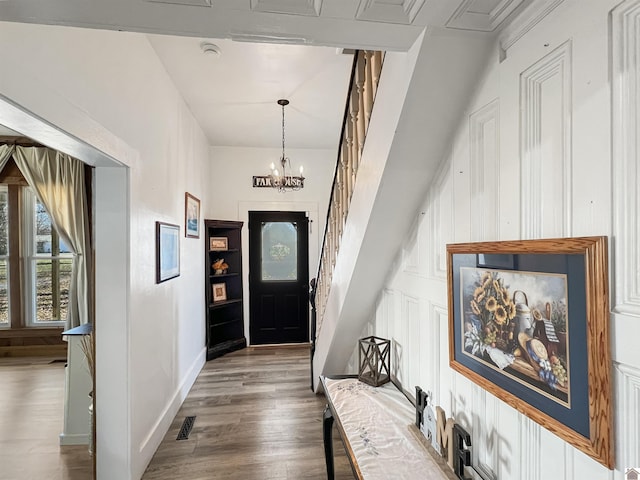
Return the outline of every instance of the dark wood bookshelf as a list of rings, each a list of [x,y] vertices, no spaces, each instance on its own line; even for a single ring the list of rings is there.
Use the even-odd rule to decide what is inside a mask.
[[[207,308],[206,316],[207,361],[235,350],[246,347],[246,338],[244,332],[241,231],[244,222],[206,219],[205,223],[205,295]],[[212,237],[227,238],[228,249],[210,249],[210,241]],[[212,265],[218,259],[222,259],[229,265],[225,273],[216,274]],[[225,299],[214,301],[213,296],[213,287],[224,284]]]

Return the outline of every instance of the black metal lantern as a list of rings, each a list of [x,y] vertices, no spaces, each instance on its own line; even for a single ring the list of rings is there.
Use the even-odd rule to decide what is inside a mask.
[[[358,379],[363,382],[375,387],[380,386],[390,381],[390,340],[384,339],[379,337],[372,336],[359,339],[359,370]]]

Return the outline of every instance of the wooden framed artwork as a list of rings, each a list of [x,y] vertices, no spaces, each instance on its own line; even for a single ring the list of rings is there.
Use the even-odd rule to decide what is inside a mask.
[[[179,226],[158,221],[156,224],[156,283],[160,283],[180,275]]]
[[[613,426],[611,395],[611,354],[610,349],[607,237],[582,237],[575,238],[454,244],[447,247],[450,366],[516,409],[610,469],[614,467]]]
[[[209,241],[210,245],[209,249],[213,251],[227,251],[228,249],[228,238],[226,237],[210,237]]]
[[[200,238],[200,225],[199,221],[200,211],[200,200],[194,196],[187,192],[185,194],[185,237],[196,238]]]
[[[217,284],[212,284],[213,302],[218,302],[225,301],[227,300],[226,285],[225,283],[215,283]]]

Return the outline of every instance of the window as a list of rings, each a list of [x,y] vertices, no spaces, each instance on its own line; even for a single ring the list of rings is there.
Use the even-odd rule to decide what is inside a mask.
[[[289,222],[267,222],[262,225],[261,238],[262,244],[261,269],[262,273],[261,277],[263,281],[296,281],[298,276],[297,267],[298,237],[295,223]]]
[[[64,326],[67,313],[71,275],[73,264],[73,255],[70,249],[60,238],[52,224],[50,216],[30,187],[14,184],[0,184],[0,329],[40,326],[55,327]]]
[[[24,188],[24,211],[25,219],[24,224],[28,231],[23,232],[26,244],[24,249],[27,262],[26,285],[25,289],[27,325],[62,325],[66,319],[73,259],[73,255],[70,249],[60,238],[52,224],[49,214],[30,188]]]
[[[9,252],[8,212],[8,194],[6,185],[0,185],[0,328],[6,327],[10,326],[9,307],[8,267],[9,261]]]

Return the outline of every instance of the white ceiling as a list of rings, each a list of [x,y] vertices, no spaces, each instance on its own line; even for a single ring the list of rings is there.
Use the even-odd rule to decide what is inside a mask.
[[[201,39],[173,36],[148,35],[150,42],[208,138],[211,145],[238,146],[277,147],[281,145],[282,129],[282,107],[276,102],[283,97],[291,102],[285,109],[286,146],[296,148],[337,148],[353,58],[352,54],[340,53],[337,48],[293,45],[259,44],[233,41],[228,39],[212,40],[221,52],[218,56],[201,52]]]
[[[287,148],[337,148],[344,110],[353,55],[342,53],[341,47],[407,51],[426,27],[494,33],[506,19],[529,4],[545,0],[108,0],[1,0],[0,19],[6,21],[87,27],[144,33],[212,145],[267,147],[281,147],[281,107],[275,102],[282,97],[291,101],[285,110]],[[203,54],[201,44],[205,41],[218,45],[220,56]]]

